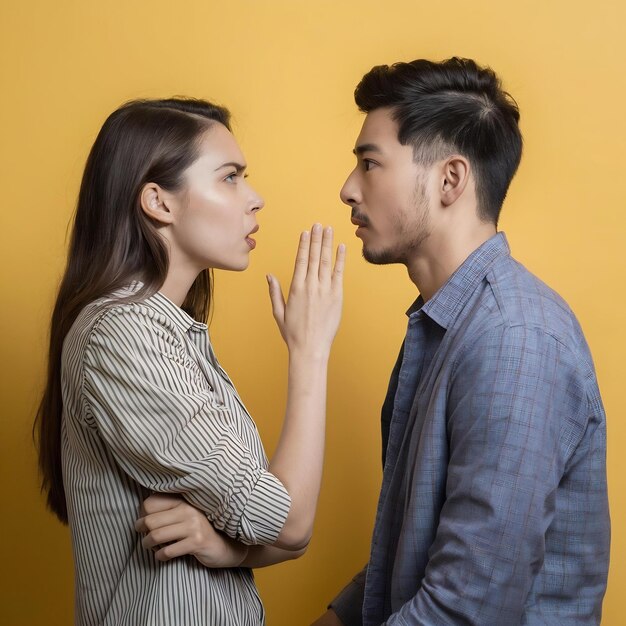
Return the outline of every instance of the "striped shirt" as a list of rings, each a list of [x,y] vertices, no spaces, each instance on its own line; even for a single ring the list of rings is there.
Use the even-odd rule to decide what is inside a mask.
[[[140,286],[136,284],[84,308],[64,341],[61,373],[64,410],[62,428],[63,473],[74,554],[76,595],[76,624],[82,625],[263,625],[264,610],[249,568],[212,569],[202,566],[192,555],[165,562],[156,561],[153,551],[144,549],[134,526],[142,501],[153,492],[179,494],[205,513],[215,528],[248,545],[274,544],[287,516],[291,499],[280,481],[267,471],[268,462],[255,425],[227,375],[215,357],[205,324],[197,322],[159,292],[139,303],[119,303],[119,296],[129,295]]]

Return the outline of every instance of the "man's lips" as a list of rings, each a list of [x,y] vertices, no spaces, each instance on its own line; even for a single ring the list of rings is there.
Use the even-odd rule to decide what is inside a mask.
[[[351,216],[351,220],[352,224],[353,224],[360,227],[366,227],[367,225],[367,223],[365,221],[357,219],[358,218],[352,217]]]

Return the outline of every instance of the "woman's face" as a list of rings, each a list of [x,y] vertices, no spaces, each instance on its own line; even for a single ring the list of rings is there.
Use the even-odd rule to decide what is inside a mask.
[[[264,201],[246,181],[244,175],[246,164],[242,153],[233,136],[226,127],[216,122],[202,137],[199,148],[199,157],[184,173],[183,189],[175,195],[175,211],[174,218],[168,229],[171,259],[186,268],[201,271],[207,268],[242,270],[249,265],[249,254],[256,244],[251,235],[258,230],[256,214],[264,205]]]

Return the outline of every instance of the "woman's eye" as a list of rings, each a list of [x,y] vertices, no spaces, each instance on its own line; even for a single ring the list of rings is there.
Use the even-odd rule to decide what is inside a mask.
[[[239,177],[245,178],[249,177],[247,173],[243,174],[236,172],[232,172],[234,173],[229,174],[224,180],[230,183],[236,184]]]

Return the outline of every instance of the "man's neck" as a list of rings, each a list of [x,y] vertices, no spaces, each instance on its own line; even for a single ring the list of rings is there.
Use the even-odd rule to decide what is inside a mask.
[[[407,269],[411,280],[416,286],[426,303],[447,281],[450,277],[476,249],[497,233],[495,224],[480,223],[475,228],[469,229],[447,230],[441,233],[432,233],[415,254],[407,263]]]

